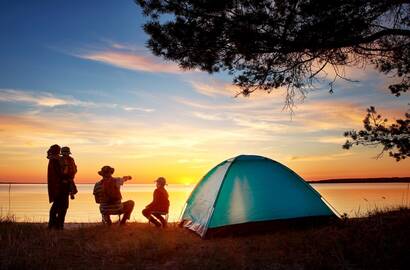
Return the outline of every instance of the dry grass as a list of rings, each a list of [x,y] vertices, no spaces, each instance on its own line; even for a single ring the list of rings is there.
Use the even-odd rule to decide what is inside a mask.
[[[49,231],[44,224],[17,223],[6,218],[0,219],[0,269],[208,269],[362,269],[408,269],[410,262],[410,209],[400,209],[395,211],[371,213],[368,218],[352,219],[345,219],[338,223],[315,228],[283,229],[278,231],[260,235],[218,238],[203,240],[189,231],[172,226],[165,231],[151,227],[147,224],[133,223],[123,228],[118,226],[106,227],[99,225],[90,225],[63,231]]]

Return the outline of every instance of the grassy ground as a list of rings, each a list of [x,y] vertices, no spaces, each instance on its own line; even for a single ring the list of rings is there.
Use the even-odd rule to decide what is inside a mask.
[[[402,209],[393,211],[373,213],[369,217],[358,219],[344,219],[339,223],[313,228],[284,229],[259,235],[217,238],[203,240],[191,232],[172,225],[167,230],[159,230],[146,224],[132,223],[125,227],[113,226],[90,225],[63,231],[48,231],[44,224],[16,223],[6,219],[0,220],[0,269],[211,269],[374,269],[409,269],[410,261],[410,209]]]

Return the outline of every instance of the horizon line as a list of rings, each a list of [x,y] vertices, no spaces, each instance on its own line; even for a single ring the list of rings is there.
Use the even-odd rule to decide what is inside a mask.
[[[403,183],[408,182],[410,182],[410,176],[406,176],[402,177],[365,177],[351,178],[353,177],[345,178],[328,178],[317,180],[310,180],[302,179],[306,182],[311,183],[309,182],[316,183],[321,182],[338,181],[342,182],[343,181],[348,181],[359,180],[355,182],[366,181],[368,182],[374,180],[374,181],[389,180],[395,180],[396,182],[400,182],[400,181],[397,180],[404,180],[406,181],[402,181]],[[47,182],[27,182],[5,181],[1,181],[0,179],[0,184],[47,184]],[[183,185],[195,185],[196,183],[185,184],[181,183],[170,183],[168,184]],[[96,181],[92,182],[87,182],[75,183],[78,184],[94,184],[99,181]],[[128,182],[131,184],[154,184],[150,182],[142,183],[136,183]]]

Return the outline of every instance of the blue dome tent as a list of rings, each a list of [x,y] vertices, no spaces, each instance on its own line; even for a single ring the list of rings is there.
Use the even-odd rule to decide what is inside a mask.
[[[209,171],[201,180],[192,192],[186,203],[181,219],[183,225],[204,238],[209,230],[240,224],[311,217],[333,217],[337,216],[328,203],[323,199],[319,193],[294,172],[280,163],[265,157],[252,155],[242,155],[224,161]]]

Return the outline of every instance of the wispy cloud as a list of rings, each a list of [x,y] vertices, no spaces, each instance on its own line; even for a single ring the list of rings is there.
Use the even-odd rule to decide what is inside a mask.
[[[7,102],[25,103],[32,104],[39,106],[48,107],[52,107],[66,105],[88,105],[90,104],[70,97],[58,97],[53,94],[46,92],[37,92],[25,91],[10,89],[0,89],[0,101]]]
[[[194,90],[199,93],[204,95],[213,97],[218,96],[228,96],[233,97],[237,95],[241,90],[237,87],[231,84],[222,82],[215,81],[204,83],[206,82],[194,81],[195,80],[191,81],[190,82]]]
[[[156,111],[154,110],[156,109],[148,108],[135,107],[127,106],[123,106],[122,108],[126,111],[137,111],[144,112],[148,113]]]
[[[342,152],[344,153],[329,154],[325,154],[325,153],[318,155],[297,156],[293,156],[289,157],[289,160],[294,161],[314,162],[323,161],[329,161],[341,159],[344,159],[349,156],[351,156],[354,154],[351,152]]]
[[[110,42],[109,44],[99,48],[86,49],[85,52],[79,53],[70,53],[73,55],[80,58],[103,63],[117,67],[130,70],[142,72],[163,73],[171,73],[175,74],[188,72],[180,68],[177,64],[170,62],[165,62],[162,58],[153,56],[147,49],[135,48],[125,44]]]
[[[245,97],[241,94],[242,90],[239,86],[232,84],[232,82],[228,82],[220,80],[215,79],[207,78],[207,80],[202,80],[196,79],[188,81],[196,92],[206,96],[213,97],[219,97],[223,96],[228,97],[236,97],[239,99],[253,100],[257,100],[269,98],[269,99],[280,98],[283,103],[286,91],[286,89],[284,88],[273,89],[271,92],[261,90],[253,92],[250,96]]]
[[[196,117],[201,119],[213,121],[217,121],[224,120],[225,118],[217,114],[210,114],[199,112],[193,112],[192,114]]]
[[[0,102],[6,102],[28,104],[36,106],[40,108],[52,108],[62,106],[75,106],[91,108],[100,108],[121,109],[125,111],[137,111],[146,113],[150,113],[156,110],[152,108],[136,107],[130,106],[113,103],[102,103],[77,99],[71,96],[61,96],[47,92],[40,92],[23,90],[7,89],[0,89]]]
[[[148,120],[135,118],[131,115],[122,115],[93,113],[89,110],[71,112],[65,107],[50,114],[42,109],[37,112],[15,115],[0,115],[0,143],[2,147],[0,153],[2,163],[13,164],[14,160],[19,160],[20,167],[24,158],[31,159],[27,164],[44,164],[46,147],[52,144],[57,143],[71,146],[79,163],[83,165],[78,179],[94,179],[97,169],[106,164],[111,164],[117,168],[126,169],[139,176],[138,181],[153,178],[160,170],[163,175],[178,177],[184,174],[193,174],[199,177],[218,162],[241,153],[255,153],[283,160],[286,164],[295,165],[302,174],[307,172],[313,174],[312,170],[319,164],[335,160],[346,161],[357,154],[352,151],[340,153],[341,146],[336,144],[336,138],[331,137],[333,130],[326,136],[321,137],[319,133],[309,134],[313,131],[321,131],[309,126],[314,122],[303,122],[307,119],[318,115],[308,113],[300,122],[282,120],[287,113],[277,114],[271,110],[252,107],[243,110],[239,103],[238,107],[232,106],[226,111],[204,109],[195,108],[193,117],[208,120],[204,126],[198,119],[193,123],[184,119],[173,122],[163,118]],[[319,113],[326,115],[331,107],[319,107]],[[36,173],[41,176],[44,170],[40,167],[35,169]],[[326,174],[319,172],[320,177],[329,177],[333,172]],[[17,165],[13,171],[13,176],[17,171]],[[136,106],[131,109],[142,109]]]
[[[342,136],[324,136],[316,139],[316,142],[332,144],[342,145],[346,140],[346,138]]]
[[[234,98],[227,100],[218,99],[214,102],[210,102],[202,100],[198,100],[181,97],[173,97],[173,100],[178,103],[187,106],[198,109],[202,109],[212,111],[216,111],[220,112],[222,111],[226,112],[233,111],[239,111],[243,112],[251,110],[262,111],[269,110],[272,114],[272,110],[280,109],[278,110],[282,112],[283,101],[272,98],[273,99],[267,99],[269,98],[254,100],[255,99],[239,98]]]
[[[137,71],[150,72],[173,73],[179,73],[183,72],[177,65],[168,63],[162,63],[157,60],[147,56],[139,55],[127,52],[119,52],[107,50],[108,51],[96,52],[83,55],[79,57],[86,59],[100,62],[112,65],[118,67],[131,70]]]
[[[311,136],[321,132],[326,132],[327,136],[334,135],[334,137],[315,137],[315,143],[334,144],[342,144],[344,141],[342,134],[347,129],[362,127],[362,121],[365,114],[365,108],[359,103],[343,101],[323,101],[319,100],[311,101],[301,104],[295,109],[295,113],[292,117],[288,112],[282,111],[278,101],[269,99],[248,100],[220,101],[216,102],[192,100],[181,98],[175,98],[177,102],[193,109],[192,116],[203,120],[214,121],[215,125],[220,126],[222,122],[224,127],[245,128],[246,131],[242,130],[243,134],[257,134],[261,136],[284,136],[287,134],[298,134],[301,140],[308,141],[312,140]]]

